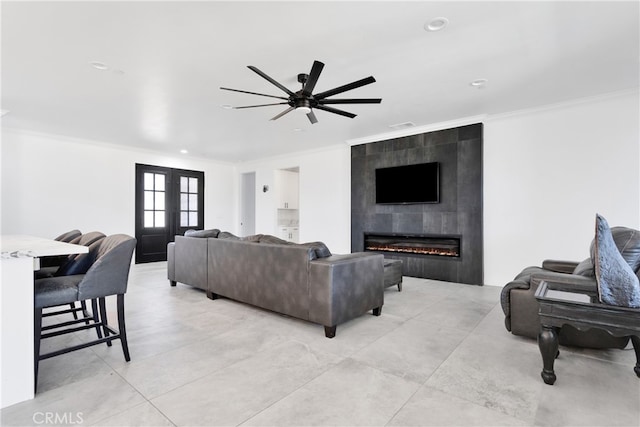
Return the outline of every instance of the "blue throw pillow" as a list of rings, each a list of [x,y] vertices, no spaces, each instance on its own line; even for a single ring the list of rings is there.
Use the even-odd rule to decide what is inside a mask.
[[[600,301],[606,304],[625,307],[640,308],[640,281],[632,269],[622,256],[614,241],[608,224],[604,217],[596,214],[596,232],[594,256],[594,263]]]

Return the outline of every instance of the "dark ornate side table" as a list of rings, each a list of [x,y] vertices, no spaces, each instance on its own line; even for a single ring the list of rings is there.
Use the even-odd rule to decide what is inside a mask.
[[[539,303],[539,314],[541,327],[538,339],[538,343],[543,361],[543,368],[541,375],[546,384],[553,385],[556,380],[556,376],[554,372],[554,362],[558,354],[558,331],[564,325],[570,325],[580,330],[587,330],[593,328],[601,329],[616,337],[630,336],[636,355],[636,364],[634,368],[636,375],[640,378],[640,309],[620,307],[593,302],[595,300],[593,290],[577,289],[569,287],[565,284],[542,281],[538,288],[535,296]]]

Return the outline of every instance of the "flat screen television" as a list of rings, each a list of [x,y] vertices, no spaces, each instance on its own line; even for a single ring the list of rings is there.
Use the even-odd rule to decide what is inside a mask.
[[[439,203],[439,162],[426,163],[386,168],[375,169],[376,204],[408,204],[431,203]]]

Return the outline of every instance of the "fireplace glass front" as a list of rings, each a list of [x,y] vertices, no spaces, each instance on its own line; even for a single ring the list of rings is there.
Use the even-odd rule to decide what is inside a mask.
[[[455,258],[459,258],[461,254],[461,240],[460,236],[445,235],[414,235],[384,234],[364,233],[364,247],[365,251],[387,252],[395,254],[401,254],[421,256],[434,256]]]

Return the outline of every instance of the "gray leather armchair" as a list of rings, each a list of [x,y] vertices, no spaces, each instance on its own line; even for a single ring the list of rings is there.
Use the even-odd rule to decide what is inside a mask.
[[[501,294],[501,304],[505,317],[505,328],[513,334],[533,338],[537,338],[540,328],[538,312],[539,307],[534,295],[541,282],[545,281],[565,284],[590,295],[595,300],[599,299],[592,257],[580,262],[553,260],[544,260],[541,267],[527,267],[510,282],[503,287]],[[565,345],[592,348],[624,348],[628,342],[628,338],[616,338],[601,330],[593,329],[583,332],[569,326],[565,326],[561,330],[559,336],[560,344]],[[640,231],[625,227],[612,227],[611,232],[619,251],[636,274],[640,275]],[[593,241],[591,247],[592,255],[594,248]]]

